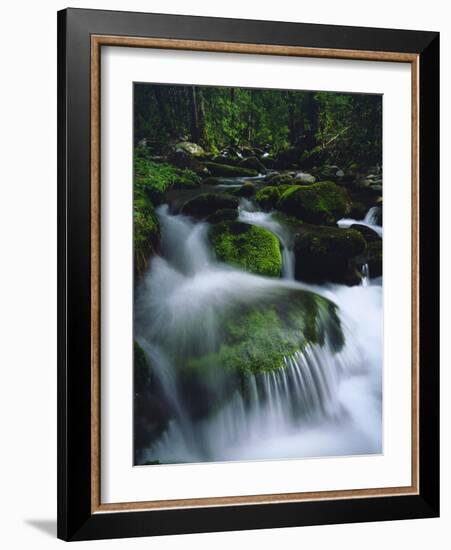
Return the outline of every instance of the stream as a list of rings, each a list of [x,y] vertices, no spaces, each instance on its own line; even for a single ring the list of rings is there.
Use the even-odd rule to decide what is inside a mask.
[[[139,464],[155,461],[166,463],[320,457],[382,453],[382,279],[369,279],[364,267],[362,285],[350,287],[341,285],[309,285],[294,280],[295,264],[292,234],[270,213],[261,211],[252,200],[241,198],[238,221],[267,229],[279,239],[282,255],[282,278],[270,278],[252,274],[217,261],[208,239],[209,224],[180,214],[173,214],[167,204],[157,209],[162,235],[161,254],[153,258],[147,273],[136,292],[134,329],[136,339],[150,360],[171,413],[167,429],[140,455]],[[323,345],[311,344],[284,358],[284,368],[249,375],[239,388],[231,386],[225,374],[212,367],[204,387],[197,389],[212,397],[207,402],[208,414],[201,414],[198,394],[187,391],[181,376],[184,358],[193,354],[207,356],[217,350],[223,338],[223,322],[238,308],[264,304],[276,300],[289,300],[292,292],[299,290],[319,294],[335,303],[344,336],[344,346],[337,353],[327,337]],[[364,221],[340,220],[339,227],[348,227],[354,223],[366,224],[382,236],[382,228],[375,224],[374,213],[369,212]],[[230,178],[222,184],[224,188],[242,186],[243,178]],[[331,319],[323,318],[326,327]]]

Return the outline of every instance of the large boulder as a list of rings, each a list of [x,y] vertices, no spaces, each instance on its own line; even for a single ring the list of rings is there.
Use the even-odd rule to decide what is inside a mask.
[[[223,341],[216,351],[206,356],[191,358],[188,362],[188,368],[204,376],[209,372],[214,374],[220,371],[239,375],[238,381],[247,376],[283,369],[287,366],[286,359],[295,353],[303,350],[306,346],[315,344],[321,346],[327,342],[333,351],[338,351],[342,348],[344,341],[341,325],[336,312],[336,306],[330,301],[314,293],[301,290],[281,289],[273,296],[263,300],[258,304],[248,304],[232,310],[229,316],[225,319],[222,327]]]
[[[298,233],[295,238],[294,250],[296,259],[295,268],[295,275],[296,279],[311,283],[320,284],[327,282],[346,284],[350,285],[359,284],[361,279],[358,269],[358,258],[366,252],[366,242],[361,233],[352,229],[342,229],[334,227],[314,226],[303,223],[299,228]]]
[[[212,176],[221,177],[253,177],[258,175],[257,170],[243,167],[239,166],[234,166],[212,162],[204,162],[204,165],[208,170]]]
[[[222,209],[238,209],[239,199],[227,194],[203,193],[184,203],[181,209],[181,213],[187,215],[202,219]]]
[[[253,273],[265,276],[280,277],[282,269],[282,261],[280,244],[276,236],[264,228],[258,227],[235,221],[229,221],[215,225],[210,232],[210,239],[217,258],[221,261],[246,270]]]
[[[195,157],[204,157],[206,154],[205,150],[199,145],[195,143],[187,141],[181,141],[175,145],[174,149],[177,153],[177,151],[181,151]]]
[[[351,203],[348,195],[345,190],[332,182],[326,181],[310,185],[292,186],[285,190],[281,196],[278,205],[278,209],[288,214],[296,217],[306,222],[327,225],[334,225],[338,220],[350,212]]]

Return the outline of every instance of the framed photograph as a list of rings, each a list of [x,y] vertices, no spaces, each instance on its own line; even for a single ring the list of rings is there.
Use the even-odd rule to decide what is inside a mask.
[[[439,188],[439,34],[431,32],[70,9],[58,13],[59,218],[58,537],[74,540],[432,517],[439,515],[438,210]]]

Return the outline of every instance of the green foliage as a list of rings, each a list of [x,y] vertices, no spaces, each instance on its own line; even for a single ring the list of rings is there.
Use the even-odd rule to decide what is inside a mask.
[[[135,149],[134,161],[135,189],[140,189],[145,190],[150,194],[156,196],[160,196],[172,186],[183,188],[197,187],[201,183],[201,178],[191,170],[177,168],[171,164],[156,162],[148,158],[146,149],[137,146]]]
[[[282,211],[288,214],[310,223],[317,223],[327,225],[333,225],[339,219],[348,213],[350,208],[350,200],[345,190],[332,182],[321,182],[310,185],[291,186],[282,193],[278,206]]]
[[[164,152],[169,142],[179,142],[181,137],[199,143],[212,152],[216,152],[230,145],[248,145],[264,148],[272,154],[291,150],[290,159],[301,159],[301,154],[312,167],[319,161],[337,163],[354,161],[368,165],[381,163],[382,123],[382,101],[379,95],[322,92],[271,90],[240,88],[135,84],[135,144],[145,138],[154,154]]]
[[[267,276],[279,277],[281,273],[282,261],[279,242],[276,236],[265,229],[238,222],[222,222],[214,227],[211,232],[211,240],[218,259],[256,274]]]
[[[136,275],[142,275],[147,267],[149,257],[155,254],[158,248],[160,239],[160,229],[158,219],[155,213],[153,205],[149,197],[144,188],[135,186],[134,191],[133,217],[134,243],[134,266]]]

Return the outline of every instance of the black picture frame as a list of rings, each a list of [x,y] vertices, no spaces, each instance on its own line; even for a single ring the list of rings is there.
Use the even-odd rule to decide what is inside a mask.
[[[65,540],[80,540],[328,524],[437,517],[439,513],[439,177],[439,33],[431,32],[290,23],[78,9],[68,9],[58,12],[58,529],[58,537]],[[419,481],[419,494],[295,502],[175,509],[93,513],[91,505],[91,343],[91,173],[91,35],[106,35],[274,45],[356,51],[409,53],[418,55],[419,65],[419,262]]]

